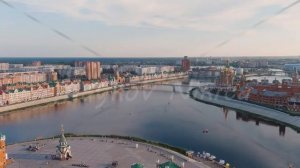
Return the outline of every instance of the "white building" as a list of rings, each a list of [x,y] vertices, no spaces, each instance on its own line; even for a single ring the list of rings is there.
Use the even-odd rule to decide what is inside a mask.
[[[9,70],[9,63],[0,63],[0,70],[5,70],[3,71]]]
[[[289,71],[294,71],[295,67],[299,72],[300,68],[300,64],[285,64],[284,66],[284,70]]]
[[[157,67],[157,73],[167,73],[174,72],[175,71],[175,67],[173,66],[161,66]]]
[[[135,71],[135,69],[139,66],[133,65],[123,65],[119,67],[119,72],[123,73],[127,72],[131,72]]]
[[[138,75],[144,75],[155,74],[157,71],[157,67],[136,67],[135,69],[135,73]]]
[[[86,71],[84,67],[65,67],[61,69],[58,69],[56,70],[58,74],[61,78],[70,78],[68,79],[82,76],[84,76],[86,75]]]

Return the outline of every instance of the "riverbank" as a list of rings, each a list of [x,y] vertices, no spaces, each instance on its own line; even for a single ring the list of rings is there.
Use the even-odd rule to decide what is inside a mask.
[[[196,89],[192,89],[190,93],[190,97],[198,101],[200,101],[209,104],[220,106],[228,107],[232,109],[239,110],[246,112],[272,120],[283,124],[288,125],[298,131],[300,131],[300,117],[298,116],[292,116],[288,114],[281,111],[254,104],[241,101],[232,99],[231,98],[218,95],[212,94],[208,92],[200,92],[199,89],[194,88]]]
[[[0,114],[2,113],[6,113],[14,110],[26,108],[39,105],[48,104],[48,103],[60,101],[70,99],[69,95],[60,95],[62,96],[57,96],[48,98],[31,101],[15,104],[0,107]],[[158,79],[142,81],[130,84],[127,84],[127,86],[135,86],[141,84],[146,84],[158,82],[162,82],[172,80],[182,79],[187,77],[187,75],[183,75],[183,76],[170,77],[168,78]],[[116,88],[116,86],[112,87],[108,87],[92,90],[81,92],[76,93],[76,98],[93,94],[100,93],[108,91],[110,91]]]
[[[130,165],[137,162],[142,164],[146,167],[155,167],[158,159],[160,163],[168,162],[172,158],[175,163],[181,166],[183,162],[185,168],[217,168],[217,166],[212,163],[208,165],[190,158],[171,149],[166,148],[167,145],[163,145],[159,143],[149,141],[133,137],[126,137],[110,135],[111,136],[91,135],[72,135],[70,134],[66,136],[67,138],[68,144],[70,144],[72,152],[72,159],[64,161],[51,160],[51,155],[55,155],[56,148],[59,138],[51,138],[29,142],[20,143],[6,146],[9,158],[12,158],[12,164],[8,165],[8,168],[12,168],[21,165],[25,167],[41,167],[41,165],[47,165],[51,167],[70,167],[75,164],[83,163],[92,167],[106,167],[114,161],[117,161],[120,167],[130,167]],[[31,153],[25,150],[26,146],[34,145],[39,143],[40,148],[35,152]]]

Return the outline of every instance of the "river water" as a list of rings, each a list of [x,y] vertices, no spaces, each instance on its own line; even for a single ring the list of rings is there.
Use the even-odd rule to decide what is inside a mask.
[[[229,162],[234,166],[240,168],[287,168],[289,163],[293,163],[296,167],[300,165],[300,135],[294,130],[290,128],[271,121],[267,121],[244,113],[225,108],[218,107],[198,102],[192,99],[186,94],[179,93],[189,89],[185,88],[176,87],[176,93],[172,92],[172,88],[168,86],[148,86],[127,90],[117,90],[100,94],[91,95],[86,97],[19,110],[6,114],[0,115],[0,132],[6,133],[8,143],[13,143],[28,140],[32,140],[36,138],[47,137],[59,134],[61,124],[64,124],[65,132],[85,134],[114,134],[135,136],[161,142],[191,150],[198,151],[207,151]],[[208,134],[203,134],[203,129],[209,129]],[[181,84],[177,81],[172,83]],[[198,83],[191,82],[194,85]]]

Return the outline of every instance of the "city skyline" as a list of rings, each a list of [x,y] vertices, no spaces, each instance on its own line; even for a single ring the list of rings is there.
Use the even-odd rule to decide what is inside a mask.
[[[275,0],[271,2],[266,0],[245,1],[241,2],[236,0],[215,2],[201,1],[153,1],[149,2],[133,0],[121,1],[96,1],[92,0],[78,1],[44,1],[30,0],[24,1],[15,0],[7,2],[13,5],[13,9],[7,6],[1,0],[0,7],[1,15],[0,32],[3,37],[1,42],[0,57],[30,57],[34,56],[53,57],[96,57],[136,57],[180,57],[184,55],[195,56],[273,56],[299,56],[300,50],[298,46],[300,38],[297,38],[297,31],[300,27],[300,23],[297,19],[300,10],[297,1],[289,0]],[[292,4],[291,8],[277,15],[277,13]],[[69,41],[56,35],[71,37]],[[38,19],[42,24],[34,23],[33,19]],[[263,24],[255,26],[261,20]]]

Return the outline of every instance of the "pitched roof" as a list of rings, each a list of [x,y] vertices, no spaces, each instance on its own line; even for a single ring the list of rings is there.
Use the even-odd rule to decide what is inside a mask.
[[[173,162],[172,161],[168,161],[168,162],[163,163],[159,165],[159,168],[180,168],[180,166],[179,166]]]
[[[131,165],[131,168],[143,168],[144,166],[143,165],[139,163],[134,163],[136,164]]]

